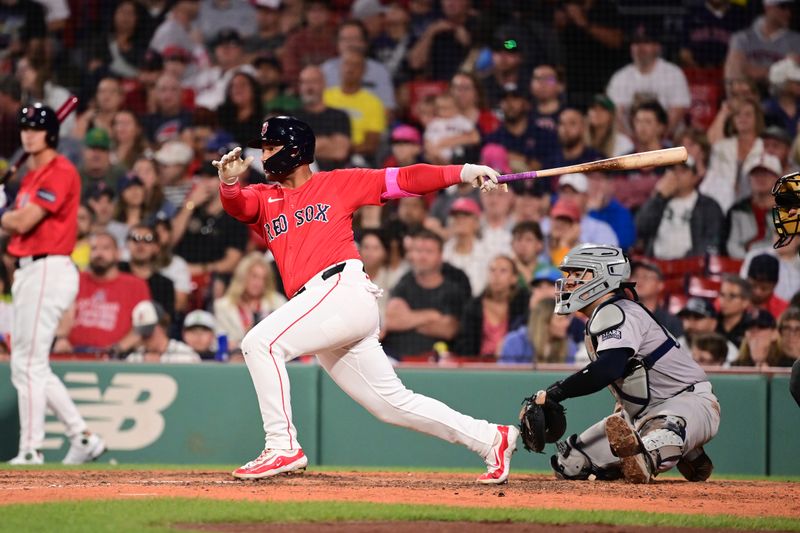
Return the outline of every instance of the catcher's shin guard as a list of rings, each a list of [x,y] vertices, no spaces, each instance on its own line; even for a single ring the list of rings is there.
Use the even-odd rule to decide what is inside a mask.
[[[551,456],[551,465],[557,478],[567,480],[587,480],[591,479],[604,480],[614,480],[623,476],[618,468],[601,468],[594,464],[588,454],[582,449],[583,445],[577,436],[573,434],[567,440],[556,443],[558,454]]]

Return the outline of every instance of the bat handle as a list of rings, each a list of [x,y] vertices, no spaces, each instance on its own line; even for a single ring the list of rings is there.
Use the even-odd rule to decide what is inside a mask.
[[[498,177],[498,183],[507,183],[520,180],[533,179],[538,177],[537,171],[529,171],[527,172],[515,173],[502,175]]]

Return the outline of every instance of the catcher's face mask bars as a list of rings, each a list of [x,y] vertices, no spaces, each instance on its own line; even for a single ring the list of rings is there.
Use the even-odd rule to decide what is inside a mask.
[[[776,204],[772,211],[773,220],[778,238],[773,247],[778,248],[788,245],[800,231],[800,173],[796,172],[782,177],[774,184],[772,191]]]

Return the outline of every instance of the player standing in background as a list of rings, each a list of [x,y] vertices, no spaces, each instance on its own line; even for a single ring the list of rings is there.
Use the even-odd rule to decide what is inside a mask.
[[[293,422],[286,362],[304,354],[314,354],[337,385],[380,420],[428,434],[465,446],[484,458],[489,470],[477,479],[478,483],[495,484],[506,482],[519,431],[513,426],[497,425],[462,414],[439,402],[406,389],[397,376],[378,339],[379,323],[377,299],[382,292],[366,275],[353,238],[352,215],[362,205],[382,205],[386,200],[425,194],[460,182],[469,183],[486,191],[497,188],[497,173],[489,167],[471,164],[447,166],[414,165],[402,168],[370,169],[343,169],[313,174],[308,165],[314,160],[315,136],[308,125],[292,117],[278,116],[264,122],[260,136],[249,145],[262,149],[262,165],[272,183],[242,187],[237,180],[254,158],[241,159],[239,147],[213,163],[219,169],[221,199],[227,212],[262,236],[274,256],[290,300],[252,328],[240,344],[256,390],[266,435],[266,449],[256,458],[233,472],[235,478],[261,478],[304,469],[308,461],[299,443]],[[435,327],[437,316],[427,318],[430,327]]]
[[[592,362],[581,370],[537,393],[535,403],[542,404],[549,400],[559,403],[567,399],[595,393],[608,386],[617,400],[617,412],[585,430],[580,436],[574,435],[557,445],[558,454],[551,458],[551,465],[560,479],[617,479],[621,477],[632,483],[648,483],[655,475],[676,466],[688,481],[706,481],[714,467],[702,447],[717,434],[720,418],[720,407],[705,373],[691,356],[636,298],[632,283],[626,282],[630,275],[630,263],[618,247],[583,243],[569,251],[558,267],[567,275],[556,283],[556,314],[567,315],[577,311],[589,319],[586,325],[586,344]]]
[[[79,464],[95,459],[105,451],[105,442],[97,435],[90,432],[63,384],[49,367],[49,355],[56,331],[63,314],[73,302],[78,290],[78,271],[70,257],[77,238],[77,216],[81,187],[80,177],[76,169],[67,159],[56,152],[60,125],[54,109],[41,104],[24,106],[18,115],[22,148],[29,154],[28,165],[30,170],[22,180],[13,210],[5,213],[0,220],[1,228],[11,236],[7,251],[18,259],[12,289],[13,313],[11,364],[12,382],[17,390],[20,424],[19,454],[9,463],[19,465],[41,464],[45,461],[40,449],[44,441],[46,408],[50,407],[64,424],[71,446],[63,462],[67,464]]]

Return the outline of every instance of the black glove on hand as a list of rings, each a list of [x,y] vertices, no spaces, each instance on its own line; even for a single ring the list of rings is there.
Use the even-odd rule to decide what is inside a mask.
[[[564,407],[558,403],[560,388],[555,384],[546,391],[540,391],[523,401],[523,407],[520,413],[520,429],[523,442],[526,449],[537,453],[543,453],[545,443],[553,443],[562,437],[566,430],[566,420]]]

